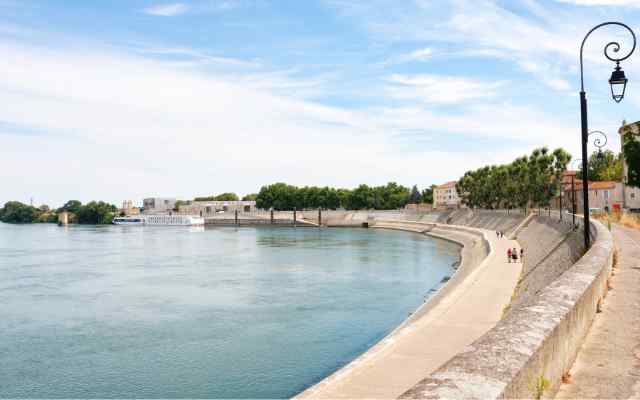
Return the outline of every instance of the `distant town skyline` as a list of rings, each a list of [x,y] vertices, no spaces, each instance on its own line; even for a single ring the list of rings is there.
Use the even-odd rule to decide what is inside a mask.
[[[505,163],[540,146],[562,147],[579,158],[578,50],[582,37],[594,25],[607,20],[621,20],[637,30],[640,19],[640,2],[623,0],[503,1],[347,1],[189,0],[179,1],[125,0],[102,2],[0,0],[0,203],[13,200],[58,206],[70,199],[110,201],[115,204],[157,195],[183,198],[227,192],[242,195],[259,191],[261,186],[280,181],[291,184],[353,188],[359,184],[382,185],[390,181],[422,188],[458,179],[465,171],[493,163]],[[586,51],[590,127],[608,132],[610,150],[619,151],[618,128],[623,118],[630,122],[640,120],[640,64],[633,57],[623,66],[630,82],[623,103],[612,103],[607,82],[613,66],[601,56],[603,45],[617,37],[625,49],[631,41],[614,30],[595,34]]]

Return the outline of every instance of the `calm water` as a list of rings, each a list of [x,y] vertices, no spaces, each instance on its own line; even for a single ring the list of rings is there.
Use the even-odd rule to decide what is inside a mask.
[[[460,254],[456,245],[411,233],[359,229],[263,228],[99,227],[58,227],[54,225],[0,225],[0,397],[271,397],[292,396],[356,357],[398,325],[451,271]]]

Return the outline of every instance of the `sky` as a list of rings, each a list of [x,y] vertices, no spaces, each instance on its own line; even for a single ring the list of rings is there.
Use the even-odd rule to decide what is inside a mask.
[[[637,30],[640,22],[640,0],[469,0],[465,1],[425,0],[192,0],[170,1],[138,0],[0,0],[0,204],[10,200],[58,206],[70,199],[108,201],[118,205],[128,198],[140,204],[144,197],[162,196],[186,199],[232,191],[241,195],[258,191],[261,186],[275,182],[351,188],[359,184],[380,185],[390,181],[421,188],[459,178],[465,171],[489,164],[506,163],[540,146],[563,147],[578,158],[580,137],[579,90],[579,44],[590,28],[604,21],[622,21]],[[585,46],[585,87],[589,103],[589,129],[605,131],[609,137],[608,148],[619,151],[618,128],[623,120],[640,120],[640,50],[622,64],[629,81],[624,101],[617,105],[611,98],[608,80],[614,65],[601,54],[607,41],[620,40],[620,53],[629,51],[632,37],[622,29],[602,28],[591,35]]]

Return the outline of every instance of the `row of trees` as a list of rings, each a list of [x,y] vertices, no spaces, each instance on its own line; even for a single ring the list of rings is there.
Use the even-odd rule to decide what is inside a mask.
[[[561,177],[572,156],[563,149],[556,149],[551,153],[547,147],[535,149],[530,155],[518,158],[509,164],[488,166],[472,171],[467,171],[457,184],[457,191],[465,203],[471,207],[490,208],[525,208],[531,206],[546,206],[559,191]]]
[[[217,195],[198,197],[194,198],[194,201],[237,201],[241,198],[235,193],[231,192],[227,192]],[[255,201],[257,197],[257,194],[253,193],[252,194],[248,194],[242,197],[242,201]]]
[[[14,201],[7,202],[0,210],[0,221],[8,223],[16,223],[57,222],[57,217],[58,213],[65,211],[69,212],[71,222],[83,224],[110,224],[117,210],[115,206],[101,201],[97,202],[93,201],[84,205],[80,201],[74,200],[70,200],[61,207],[56,210],[52,210],[47,206],[34,207],[20,202]]]
[[[255,198],[257,207],[264,209],[284,210],[317,208],[332,209],[342,208],[349,209],[395,209],[400,208],[410,202],[419,203],[425,201],[432,202],[432,189],[430,188],[422,192],[415,186],[411,189],[390,181],[387,185],[373,187],[363,184],[354,189],[339,189],[327,187],[318,187],[312,186],[298,187],[284,183],[276,183],[262,187]]]

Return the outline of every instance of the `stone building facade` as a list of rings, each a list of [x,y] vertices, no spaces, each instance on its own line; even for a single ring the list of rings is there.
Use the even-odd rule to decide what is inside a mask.
[[[622,209],[623,205],[623,183],[612,181],[589,181],[589,208],[601,211],[618,211]],[[572,210],[572,205],[573,195],[575,195],[576,208],[576,212],[581,215],[584,211],[584,201],[582,180],[576,178],[576,171],[566,171],[563,181],[563,208],[567,210]],[[572,186],[571,181],[573,178],[573,189],[576,193],[572,194]]]
[[[241,201],[189,201],[179,205],[179,213],[184,214],[206,216],[212,216],[220,213],[233,212],[237,211],[243,213],[250,213],[256,211],[256,201]]]
[[[461,200],[457,193],[456,186],[457,182],[453,181],[441,185],[435,186],[433,190],[433,209],[444,209],[459,208],[461,204]]]
[[[177,198],[172,198],[155,197],[151,198],[145,198],[143,201],[144,214],[150,214],[167,213],[173,211],[176,206]]]

